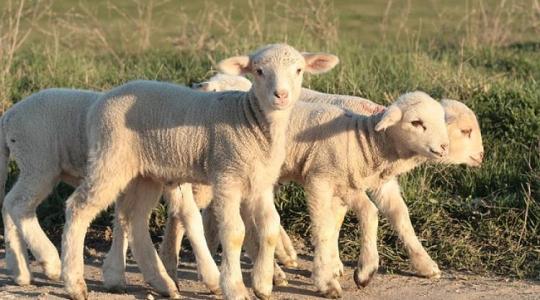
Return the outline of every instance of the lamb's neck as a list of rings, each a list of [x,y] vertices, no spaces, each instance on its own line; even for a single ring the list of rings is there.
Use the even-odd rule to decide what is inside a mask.
[[[362,161],[357,161],[356,164],[362,167],[367,167],[366,171],[379,174],[380,180],[384,180],[410,170],[426,160],[410,151],[404,150],[396,141],[392,136],[391,130],[375,131],[376,124],[381,120],[384,113],[381,113],[367,117],[359,116],[356,121],[356,147],[360,148],[361,155],[355,156]]]
[[[360,163],[370,167],[371,168],[377,168],[386,162],[398,159],[399,155],[394,144],[385,131],[375,131],[376,124],[382,119],[383,113],[370,116],[357,116],[355,122],[355,139],[353,140],[354,146],[358,147],[361,153],[357,156],[362,160]]]
[[[245,116],[251,124],[253,129],[259,132],[261,136],[265,139],[270,147],[276,146],[278,147],[282,147],[286,140],[286,135],[292,110],[293,109],[281,110],[276,110],[265,112],[262,108],[258,100],[251,90],[247,95],[247,102],[244,109]]]

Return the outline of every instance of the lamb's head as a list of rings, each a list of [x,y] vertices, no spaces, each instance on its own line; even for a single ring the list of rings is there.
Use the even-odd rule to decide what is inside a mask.
[[[389,137],[393,140],[397,151],[403,156],[420,155],[434,159],[440,159],[447,156],[449,148],[449,140],[445,122],[445,115],[444,110],[440,103],[431,98],[430,96],[423,92],[416,91],[400,96],[397,101],[387,108],[383,115],[381,120],[375,126],[376,131],[386,130]]]
[[[448,163],[457,164],[465,164],[471,166],[480,166],[483,159],[484,151],[480,128],[476,116],[472,110],[464,104],[455,100],[443,99],[441,103],[445,111],[447,125],[450,144],[449,156],[444,161]]]
[[[239,56],[226,59],[219,63],[219,68],[223,73],[231,75],[240,75],[250,73],[253,77],[253,84],[252,91],[257,98],[263,110],[267,111],[272,110],[285,110],[291,108],[298,99],[300,94],[303,76],[303,72],[312,73],[322,73],[330,70],[340,61],[335,55],[320,53],[301,53],[289,45],[283,44],[273,44],[261,48],[248,56]]]
[[[197,90],[210,92],[229,91],[233,90],[240,91],[248,91],[252,88],[252,83],[246,78],[242,76],[236,75],[231,75],[219,73],[212,77],[207,81],[199,83],[193,83],[192,88]]]

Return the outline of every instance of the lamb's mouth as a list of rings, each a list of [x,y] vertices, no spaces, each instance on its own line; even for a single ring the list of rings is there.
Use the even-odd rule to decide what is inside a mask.
[[[430,148],[429,150],[432,156],[434,156],[436,158],[440,158],[444,157],[444,154],[441,152],[435,151],[434,149]]]
[[[480,166],[482,164],[482,160],[479,159],[472,156],[469,156],[470,159],[474,162],[475,162],[475,166]]]

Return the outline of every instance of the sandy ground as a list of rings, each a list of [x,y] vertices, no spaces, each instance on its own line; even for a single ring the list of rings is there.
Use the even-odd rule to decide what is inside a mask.
[[[378,274],[368,287],[361,290],[357,289],[352,278],[353,269],[347,266],[345,274],[341,281],[344,292],[343,299],[482,299],[540,299],[540,282],[507,280],[503,278],[472,276],[453,272],[446,272],[440,280],[431,280],[419,278],[406,274]],[[134,261],[130,259],[127,270],[128,287],[125,294],[110,294],[102,286],[100,267],[103,259],[103,252],[86,254],[86,263],[85,276],[90,292],[90,299],[106,299],[110,300],[131,299],[160,299],[159,295],[155,294],[144,282],[140,273]],[[41,275],[39,267],[33,262],[32,269],[35,278],[33,285],[22,287],[14,285],[8,276],[4,261],[3,249],[0,253],[0,299],[67,299],[60,282],[53,282],[46,279]],[[289,282],[288,286],[275,288],[273,299],[313,299],[320,298],[311,284],[310,275],[311,257],[302,254],[297,269],[286,269]],[[202,283],[197,280],[196,268],[194,262],[183,262],[179,268],[179,284],[181,292],[185,299],[219,299],[219,297],[209,294]],[[244,277],[249,285],[249,264],[244,263]]]

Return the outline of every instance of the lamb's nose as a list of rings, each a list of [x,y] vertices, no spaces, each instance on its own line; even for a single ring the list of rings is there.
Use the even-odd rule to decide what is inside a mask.
[[[283,90],[279,91],[275,91],[274,94],[277,98],[283,99],[288,97],[288,92]]]
[[[484,152],[480,152],[479,155],[479,160],[482,161],[484,157]]]
[[[448,144],[442,144],[440,145],[441,149],[442,149],[446,151],[448,147]]]

